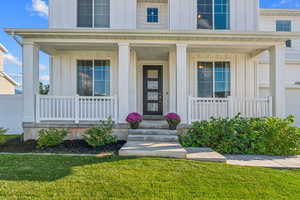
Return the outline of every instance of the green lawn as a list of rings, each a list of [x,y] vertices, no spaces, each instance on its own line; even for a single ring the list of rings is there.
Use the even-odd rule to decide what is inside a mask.
[[[110,156],[101,158],[91,157],[47,156],[30,156],[0,155],[0,199],[20,199],[24,200],[29,199],[38,199],[42,200],[53,199],[75,199],[116,200],[120,199],[137,200],[181,200],[196,199],[200,200],[217,199],[225,199],[232,200],[236,199],[267,200],[288,199],[295,200],[300,199],[300,170],[281,170],[232,166],[224,164],[214,163],[208,163],[192,161],[172,159],[154,158],[123,158]]]

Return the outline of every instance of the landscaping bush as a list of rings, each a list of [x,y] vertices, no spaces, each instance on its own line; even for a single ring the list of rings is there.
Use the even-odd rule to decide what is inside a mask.
[[[84,135],[84,138],[87,143],[91,146],[94,147],[98,147],[110,144],[117,142],[117,138],[112,135],[112,131],[114,124],[110,117],[108,120],[104,121],[103,121],[96,127],[91,128],[86,131]]]
[[[37,144],[39,148],[42,148],[56,146],[62,143],[63,143],[64,138],[68,135],[69,131],[66,129],[61,129],[52,128],[48,129],[43,129],[39,131],[39,135],[37,140]]]
[[[8,130],[0,127],[0,144],[3,144],[5,141],[5,134],[7,131]]]
[[[234,154],[254,154],[277,155],[295,155],[300,154],[300,129],[296,127],[292,126],[295,118],[291,115],[285,119],[275,117],[261,118],[243,118],[238,115],[230,120],[229,118],[223,119],[219,119],[211,118],[210,120],[193,123],[192,127],[180,136],[180,140],[183,146],[190,147],[209,147],[221,153]]]

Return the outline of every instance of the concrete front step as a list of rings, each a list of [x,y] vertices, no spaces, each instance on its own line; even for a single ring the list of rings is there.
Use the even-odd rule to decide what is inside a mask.
[[[148,120],[146,121],[146,120],[139,124],[140,129],[168,129],[169,127],[168,123],[165,121],[157,120],[156,122],[155,120],[153,121]]]
[[[126,140],[131,141],[141,141],[158,142],[178,142],[178,136],[174,135],[128,135],[128,139]]]
[[[158,129],[130,129],[129,132],[130,135],[144,135],[142,134],[147,135],[177,135],[177,131],[175,130]]]
[[[119,151],[119,155],[122,156],[128,156],[149,157],[160,157],[179,158],[186,158],[186,151],[179,143],[175,142],[155,142],[135,141],[128,141]]]

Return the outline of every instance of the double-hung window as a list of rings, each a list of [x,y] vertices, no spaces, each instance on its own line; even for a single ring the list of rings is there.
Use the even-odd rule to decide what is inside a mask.
[[[230,29],[230,0],[197,0],[197,28],[200,29],[224,29],[222,30]]]
[[[109,28],[110,24],[110,0],[78,0],[78,27],[86,27],[105,28]]]
[[[77,91],[78,95],[83,96],[110,96],[110,82],[111,78],[110,71],[110,61],[108,60],[78,60],[77,63]]]
[[[197,86],[198,92],[198,97],[205,97],[210,98],[208,97],[224,98],[230,96],[231,92],[230,73],[230,62],[198,62],[197,65],[197,72],[198,82]]]
[[[277,20],[276,23],[276,31],[279,32],[291,32],[292,28],[291,27],[291,21],[289,20]],[[288,47],[288,48],[292,47],[292,43],[291,40],[287,40],[286,43],[286,47]]]
[[[147,22],[150,23],[158,23],[159,19],[159,9],[157,8],[147,8]]]

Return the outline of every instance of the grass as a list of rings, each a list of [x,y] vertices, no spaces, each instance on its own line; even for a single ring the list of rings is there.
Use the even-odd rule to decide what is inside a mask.
[[[233,200],[237,199],[252,200],[267,200],[288,199],[295,200],[300,199],[300,171],[296,170],[281,170],[233,166],[217,163],[207,163],[192,161],[172,159],[154,158],[122,158],[114,156],[101,157],[41,156],[34,156],[0,155],[0,199],[20,199],[24,200],[31,199],[41,199],[46,200],[50,199],[69,200],[74,199],[121,200],[188,200],[192,199],[199,200]]]

